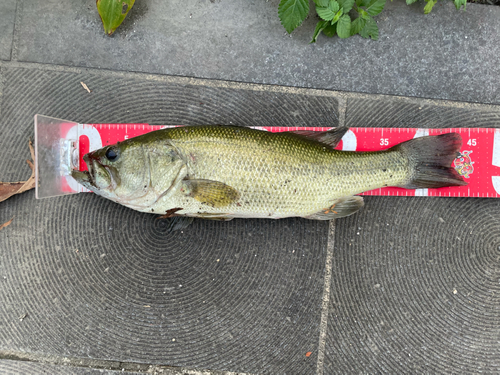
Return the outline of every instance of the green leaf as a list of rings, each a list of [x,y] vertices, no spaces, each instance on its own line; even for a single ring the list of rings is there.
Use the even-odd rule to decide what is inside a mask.
[[[317,14],[323,19],[327,21],[331,21],[335,16],[336,12],[339,11],[339,5],[336,0],[331,0],[329,3],[328,7],[324,8],[325,7],[316,7]]]
[[[101,18],[106,35],[112,35],[116,29],[123,21],[131,8],[133,7],[135,0],[97,0],[96,3],[98,12]]]
[[[367,38],[371,37],[371,39],[376,40],[378,40],[378,27],[374,20],[370,18],[366,20],[366,24],[365,26],[359,33],[363,38]]]
[[[457,10],[460,10],[463,5],[465,11],[466,7],[466,0],[454,0],[454,4],[455,4]]]
[[[309,11],[309,0],[281,0],[278,9],[278,13],[282,24],[287,32],[290,33],[303,22],[307,15]]]
[[[316,42],[319,35],[325,28],[329,23],[329,21],[322,21],[322,20],[317,23],[313,36],[313,38],[310,43],[314,43]]]
[[[414,3],[419,0],[406,0],[406,4],[409,5]]]
[[[351,28],[351,19],[349,15],[345,14],[339,20],[337,24],[337,33],[340,38],[347,38],[351,36],[350,32]]]
[[[340,7],[339,3],[335,0],[330,0],[329,7],[333,12],[338,12],[340,8]]]
[[[437,3],[437,0],[425,0],[427,3],[424,8],[424,14],[429,14],[432,10],[433,6]]]
[[[351,36],[357,34],[364,28],[366,24],[366,20],[364,18],[360,17],[359,17],[352,21],[350,33],[351,33]]]
[[[385,5],[386,0],[372,0],[367,7],[366,12],[372,16],[378,15],[383,9]]]
[[[338,0],[338,2],[344,13],[346,14],[351,10],[353,6],[355,1],[353,0]]]
[[[314,0],[315,5],[317,6],[324,7],[328,7],[330,0]]]
[[[330,21],[334,18],[335,14],[329,7],[324,8],[322,7],[316,7],[316,11],[319,16],[324,20],[326,21]]]
[[[335,15],[331,22],[332,25],[336,23],[339,20],[343,13],[343,10],[342,9],[338,11]]]
[[[323,30],[323,34],[329,37],[333,37],[336,33],[337,28],[337,24],[332,25],[330,24]]]
[[[356,4],[359,6],[368,6],[368,5],[370,2],[370,0],[355,0]]]
[[[363,9],[359,8],[358,11],[361,17],[365,19],[366,20],[370,19],[370,15]]]

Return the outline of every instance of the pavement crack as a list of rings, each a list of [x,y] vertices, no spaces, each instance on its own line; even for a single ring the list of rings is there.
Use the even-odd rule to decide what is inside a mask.
[[[100,370],[106,370],[126,372],[165,375],[252,375],[248,373],[224,371],[200,370],[192,368],[178,367],[162,365],[133,362],[129,362],[75,357],[59,356],[55,355],[21,352],[4,350],[0,350],[0,360],[10,360],[15,361],[40,363],[48,365],[86,368],[90,368]]]
[[[327,247],[327,252],[325,268],[324,284],[321,313],[320,328],[317,363],[316,370],[316,375],[323,375],[325,351],[327,334],[327,328],[330,300],[330,296],[332,273],[334,247],[335,227],[335,220],[331,220],[329,224],[329,229]],[[339,118],[343,118],[341,114]]]
[[[20,36],[20,31],[22,19],[23,5],[23,0],[17,0],[16,5],[15,17],[14,22],[13,34],[11,46],[11,57],[10,55],[11,60],[16,61],[18,60],[18,48]]]

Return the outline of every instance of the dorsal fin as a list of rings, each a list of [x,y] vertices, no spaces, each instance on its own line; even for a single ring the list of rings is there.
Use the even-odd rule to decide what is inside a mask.
[[[323,144],[333,149],[337,146],[340,141],[349,129],[349,128],[344,126],[340,127],[334,128],[328,131],[319,132],[317,131],[304,130],[284,132],[285,133],[292,134],[314,140]]]

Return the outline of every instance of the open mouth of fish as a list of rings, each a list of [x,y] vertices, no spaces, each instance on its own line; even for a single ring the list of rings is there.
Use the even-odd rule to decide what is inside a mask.
[[[87,166],[88,170],[84,171],[72,170],[71,175],[75,180],[87,188],[92,190],[96,187],[95,182],[94,175],[94,163],[89,159],[86,154],[83,158]]]

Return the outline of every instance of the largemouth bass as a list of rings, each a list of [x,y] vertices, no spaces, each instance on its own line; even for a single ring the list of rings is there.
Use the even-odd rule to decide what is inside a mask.
[[[352,215],[363,206],[363,198],[355,195],[373,189],[389,186],[401,187],[410,189],[465,185],[466,184],[451,165],[462,144],[460,135],[455,133],[417,138],[380,152],[343,152],[334,149],[348,128],[336,128],[326,132],[311,132],[307,131],[274,133],[236,126],[192,126],[159,130],[90,152],[83,157],[89,171],[73,171],[72,176],[81,184],[97,194],[128,207],[143,212],[188,218],[179,224],[178,228],[188,224],[193,217],[224,220],[235,218],[270,218],[301,217],[309,219],[326,220]]]

